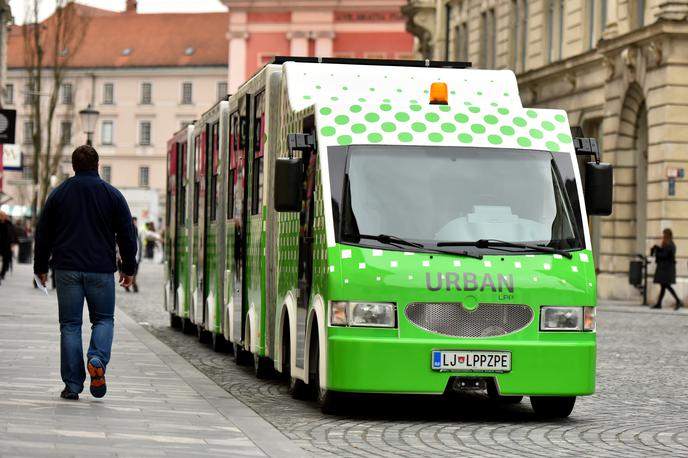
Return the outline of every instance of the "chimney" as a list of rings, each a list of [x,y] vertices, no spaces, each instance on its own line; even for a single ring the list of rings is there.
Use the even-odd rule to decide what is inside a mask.
[[[125,13],[131,13],[136,14],[137,10],[137,1],[135,0],[126,0],[126,8]]]

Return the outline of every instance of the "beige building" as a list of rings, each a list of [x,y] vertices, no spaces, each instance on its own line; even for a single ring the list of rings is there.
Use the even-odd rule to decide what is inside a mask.
[[[137,14],[134,1],[128,1],[128,10],[122,13],[106,11],[74,4],[79,14],[89,18],[82,45],[69,63],[65,77],[59,90],[58,104],[52,125],[54,142],[62,150],[61,173],[71,174],[71,153],[75,147],[86,142],[86,134],[77,113],[91,104],[99,113],[92,144],[99,151],[102,177],[119,188],[142,188],[158,191],[163,209],[166,180],[166,143],[173,133],[197,118],[227,92],[228,43],[226,35],[228,13],[166,14]],[[24,62],[23,36],[19,26],[10,32],[8,55],[8,74],[4,107],[17,109],[17,141],[23,154],[24,172],[6,172],[4,192],[12,199],[7,204],[13,208],[30,208],[33,192],[31,166],[33,158],[28,102],[32,94],[28,89],[28,77]],[[45,110],[52,87],[50,69],[45,69],[41,99]],[[54,182],[59,182],[63,177],[59,170]],[[47,126],[40,126],[41,132],[45,132]]]
[[[591,218],[590,224],[599,275],[599,293],[602,298],[638,299],[638,292],[627,282],[628,263],[636,253],[646,253],[661,237],[662,228],[673,229],[678,254],[677,267],[679,294],[685,298],[688,293],[688,183],[684,173],[688,162],[688,1],[646,0],[486,0],[409,0],[403,11],[408,20],[407,27],[416,37],[418,54],[426,58],[472,61],[475,67],[513,69],[517,74],[524,106],[566,108],[572,124],[582,126],[586,135],[600,138],[603,159],[615,166],[614,212],[611,217]]]

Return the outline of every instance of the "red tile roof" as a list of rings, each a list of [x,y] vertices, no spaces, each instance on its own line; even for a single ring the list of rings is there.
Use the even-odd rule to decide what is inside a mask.
[[[226,66],[228,62],[228,41],[226,36],[228,28],[228,13],[143,14],[128,12],[114,12],[72,3],[80,19],[86,22],[83,40],[75,55],[70,58],[69,67],[75,68],[189,66]],[[22,28],[30,26],[13,26],[8,39],[8,68],[25,68]],[[46,32],[45,37],[50,36],[50,31],[54,25],[56,15],[54,14],[41,23]],[[46,66],[51,59],[46,58]],[[128,56],[125,49],[130,49]]]

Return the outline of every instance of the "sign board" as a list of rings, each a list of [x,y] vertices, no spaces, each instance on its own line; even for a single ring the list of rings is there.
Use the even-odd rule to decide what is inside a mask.
[[[0,144],[14,144],[15,142],[16,110],[0,109]]]
[[[20,145],[14,144],[4,144],[2,149],[4,154],[3,153],[4,170],[22,171],[22,155]]]

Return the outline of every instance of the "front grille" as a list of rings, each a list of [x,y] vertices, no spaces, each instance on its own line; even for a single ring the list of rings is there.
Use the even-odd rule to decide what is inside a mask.
[[[532,309],[526,305],[504,304],[481,304],[474,310],[470,311],[465,309],[461,303],[410,303],[405,310],[405,315],[410,322],[425,330],[443,335],[461,337],[491,337],[509,334],[523,329],[532,321],[533,315]]]

